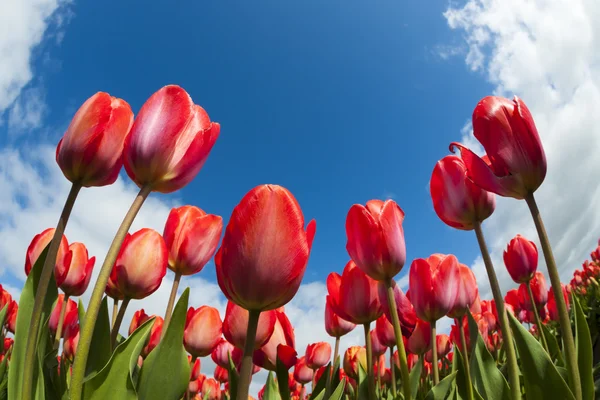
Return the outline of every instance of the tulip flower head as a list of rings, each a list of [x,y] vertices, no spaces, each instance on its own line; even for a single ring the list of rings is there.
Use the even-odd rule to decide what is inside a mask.
[[[416,325],[414,330],[411,335],[406,342],[406,348],[408,352],[413,354],[420,355],[424,354],[431,346],[431,327],[429,323],[423,320],[417,319]]]
[[[184,347],[193,357],[204,357],[210,355],[219,343],[222,332],[222,322],[218,310],[212,307],[207,306],[203,306],[196,309],[190,307],[187,314],[184,333]]]
[[[80,332],[79,324],[75,323],[76,324],[67,325],[64,332],[63,351],[63,357],[64,357],[71,362],[73,362],[75,355],[79,339],[79,330]]]
[[[388,347],[392,347],[396,345],[396,340],[393,326],[386,316],[385,314],[377,319],[376,324],[375,331],[377,335],[378,341],[384,346]]]
[[[537,269],[538,261],[538,253],[537,248],[534,242],[528,240],[520,235],[518,235],[511,240],[503,254],[505,265],[512,279],[517,283],[526,283],[532,279]]]
[[[51,242],[55,232],[55,228],[48,228],[39,234],[35,235],[30,244],[27,250],[25,264],[25,273],[28,275],[43,251]],[[70,260],[65,260],[65,257],[69,257],[69,246],[66,237],[63,235],[58,249],[57,258],[55,265],[55,277],[58,286],[63,281],[66,275],[67,271],[65,264],[70,264]]]
[[[475,275],[469,267],[463,264],[459,264],[458,269],[459,269],[460,277],[458,283],[456,299],[452,308],[447,315],[451,318],[456,318],[464,316],[476,300],[478,297],[478,290]]]
[[[411,334],[415,326],[417,318],[413,305],[407,296],[393,280],[392,282],[392,286],[398,315],[401,326],[402,334],[408,336]],[[388,321],[392,320],[391,312],[387,298],[387,287],[382,281],[378,285],[378,292],[379,300],[385,315]]]
[[[309,344],[306,349],[305,356],[306,363],[310,369],[315,370],[328,364],[331,357],[331,352],[332,352],[330,344],[326,342],[316,342],[318,343]]]
[[[314,372],[313,369],[308,366],[306,362],[305,356],[298,358],[294,368],[294,379],[300,383],[305,384],[309,383],[313,380],[313,376]]]
[[[357,380],[359,371],[359,364],[367,372],[367,364],[366,349],[361,346],[350,346],[346,351],[344,355],[343,364],[343,368],[346,374],[353,379]]]
[[[222,326],[223,334],[226,339],[237,348],[243,349],[245,345],[249,316],[249,312],[245,309],[230,301],[227,304],[226,311]],[[254,349],[257,349],[263,346],[270,339],[273,334],[278,317],[275,310],[265,312],[261,312],[258,323]]]
[[[254,364],[271,371],[276,371],[278,357],[289,370],[296,363],[295,338],[294,330],[288,318],[283,310],[278,309],[273,311],[276,316],[276,320],[272,334],[268,341],[259,349],[254,351],[253,360]]]
[[[325,318],[325,328],[328,334],[333,337],[340,337],[345,335],[350,332],[354,329],[356,325],[339,317],[333,310],[331,304],[331,298],[328,294],[326,297]]]
[[[66,269],[66,275],[63,280],[59,285],[62,291],[70,296],[81,296],[86,290],[89,284],[92,274],[92,270],[95,263],[95,257],[89,258],[88,251],[84,244],[76,242],[69,245],[69,256],[65,258],[65,263],[68,261],[68,265],[65,264]]]
[[[545,306],[548,300],[548,289],[544,275],[539,271],[534,274],[534,276],[529,283],[533,296],[534,301],[537,309],[540,310]],[[520,307],[528,311],[533,311],[533,307],[531,303],[526,284],[521,284],[518,291]]]
[[[229,368],[229,357],[233,354],[234,346],[225,339],[221,338],[216,345],[213,350],[211,354],[211,358],[217,365],[227,369]]]
[[[63,321],[63,325],[62,336],[64,337],[66,331],[66,327],[77,324],[79,315],[78,314],[78,308],[77,303],[70,299],[65,303],[65,295],[59,294],[49,318],[48,325],[50,331],[54,336],[56,333],[62,308],[66,306],[65,315]]]

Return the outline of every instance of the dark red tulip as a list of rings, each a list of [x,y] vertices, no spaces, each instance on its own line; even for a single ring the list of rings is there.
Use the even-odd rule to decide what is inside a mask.
[[[390,347],[396,346],[396,340],[393,325],[389,321],[385,314],[377,319],[376,324],[375,331],[377,335],[379,341],[383,346]]]
[[[545,278],[543,274],[538,271],[534,275],[530,282],[531,289],[536,307],[539,310],[544,307],[548,300],[548,290]],[[533,307],[531,303],[527,289],[526,284],[521,284],[519,288],[519,295],[520,307],[529,311],[533,311]]]
[[[411,302],[396,283],[394,280],[392,284],[397,311],[401,327],[402,335],[410,336],[415,326],[417,318],[414,308]],[[387,300],[387,286],[381,282],[378,285],[378,296],[383,310],[388,321],[392,320],[388,301]]]
[[[380,342],[376,332],[374,328],[373,330],[370,331],[370,337],[372,350],[373,358],[376,358],[382,355],[387,351],[387,347]]]
[[[328,294],[326,297],[325,318],[325,328],[328,334],[333,337],[340,337],[345,335],[350,332],[354,329],[356,325],[339,317],[333,310],[331,304],[331,298]]]
[[[548,298],[547,305],[549,318],[554,321],[559,321],[559,317],[556,305],[554,294],[552,288],[548,292]],[[566,305],[567,305],[567,309],[570,309],[570,297],[567,288],[564,284],[561,284],[562,290]]]
[[[221,383],[227,383],[229,378],[228,373],[228,369],[221,367],[217,365],[214,372],[214,379]]]
[[[538,259],[538,254],[536,246],[533,242],[528,240],[519,234],[509,242],[507,249],[506,249],[503,254],[505,266],[513,280],[517,283],[525,283],[531,280],[537,269]]]
[[[73,324],[65,326],[63,345],[63,356],[72,363],[74,359],[79,339],[79,334],[80,328],[78,323]]]

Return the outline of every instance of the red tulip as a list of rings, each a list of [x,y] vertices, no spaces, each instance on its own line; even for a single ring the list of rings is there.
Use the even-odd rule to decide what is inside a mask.
[[[530,282],[531,289],[536,307],[539,310],[544,307],[548,300],[548,290],[545,279],[544,275],[538,271],[534,275]],[[527,289],[526,284],[521,284],[518,291],[520,304],[520,307],[529,311],[533,311],[533,307],[531,303]]]
[[[502,196],[523,199],[537,189],[544,180],[547,168],[544,150],[532,117],[524,102],[515,96],[513,101],[501,97],[489,96],[481,100],[477,105],[474,111],[472,120],[474,135],[483,146],[487,154],[482,159],[467,148],[457,143],[450,144],[451,151],[455,146],[460,149],[462,158],[467,168],[467,175],[476,184],[486,190]]]
[[[354,329],[356,325],[339,317],[333,310],[331,304],[331,298],[328,294],[326,297],[325,318],[325,328],[328,334],[333,337],[340,337],[345,335],[350,332]]]
[[[289,302],[295,295],[303,278],[316,228],[314,220],[309,223],[305,232],[302,212],[296,200],[288,190],[280,186],[272,185],[262,185],[251,190],[234,209],[226,229],[221,248],[218,251],[215,260],[218,284],[227,298],[248,310],[264,311],[278,308]]]
[[[1,350],[0,348],[0,352],[3,354],[7,354],[5,353],[11,348],[14,343],[14,339],[12,338],[4,338],[3,346]]]
[[[452,344],[448,335],[444,334],[440,334],[436,336],[436,347],[438,355],[438,359],[440,359],[444,357],[450,352],[452,348]]]
[[[325,342],[316,342],[318,343],[309,344],[306,349],[305,356],[306,363],[308,367],[314,370],[324,366],[328,364],[330,360],[332,351],[329,343]]]
[[[27,250],[25,264],[25,273],[28,275],[42,252],[50,243],[55,233],[55,228],[50,228],[34,236]],[[57,283],[63,281],[66,274],[65,263],[65,258],[68,254],[69,246],[66,238],[64,235],[60,243],[55,264],[55,276]]]
[[[197,379],[190,381],[188,385],[188,391],[192,394],[194,394],[200,392],[203,384],[206,379],[206,377],[204,374],[200,374]]]
[[[202,392],[202,398],[206,400],[220,400],[221,396],[220,383],[215,380],[216,379],[208,378],[203,381],[201,392]]]
[[[383,314],[383,312],[378,295],[377,282],[365,274],[353,261],[349,261],[345,267],[342,276],[336,273],[330,273],[327,279],[327,286],[333,311],[342,318],[356,324],[363,324],[371,322],[375,320]]]
[[[413,306],[409,299],[398,286],[395,281],[392,281],[392,286],[398,315],[401,326],[402,335],[410,336],[415,326],[417,317]],[[391,314],[387,298],[387,286],[383,283],[378,283],[378,294],[380,303],[388,321],[392,320]]]
[[[478,295],[478,290],[475,276],[470,268],[463,264],[459,264],[459,272],[460,276],[457,288],[457,296],[454,305],[447,315],[451,318],[456,318],[464,316],[477,299]]]
[[[106,295],[114,299],[115,300],[123,300],[126,296],[122,293],[117,285],[117,276],[112,274],[109,277],[105,291]]]
[[[296,363],[295,340],[294,330],[285,312],[278,309],[274,311],[277,318],[274,326],[273,333],[267,342],[259,349],[254,352],[253,359],[254,364],[271,371],[276,371],[277,361],[278,356],[284,364],[289,369]]]
[[[495,208],[495,195],[482,189],[467,178],[467,169],[462,159],[453,155],[440,159],[434,168],[430,182],[430,192],[435,212],[442,221],[453,228],[464,230],[473,230],[475,222],[482,222],[492,214]]]
[[[168,85],[155,92],[145,103],[140,110],[126,139],[123,153],[125,169],[130,178],[140,187],[150,185],[153,191],[168,193],[178,190],[190,183],[201,169],[219,135],[221,125],[210,121],[209,117],[202,107],[195,105],[186,91],[179,86]]]
[[[200,358],[196,358],[193,363],[192,366],[190,376],[190,381],[196,380],[200,377],[201,373],[201,362]],[[192,358],[191,356],[188,356],[188,361],[191,365]]]
[[[184,334],[184,345],[186,350],[194,357],[204,357],[210,355],[220,341],[222,332],[222,322],[218,310],[212,307],[207,306],[203,306],[196,309],[190,307],[187,313]]]
[[[384,346],[388,347],[392,347],[396,345],[396,340],[393,325],[389,321],[385,314],[376,320],[376,324],[375,331],[377,335],[378,341]]]
[[[350,377],[354,379],[358,379],[359,365],[360,364],[366,372],[367,370],[367,362],[366,351],[364,347],[360,346],[350,346],[346,351],[344,355],[343,363],[343,367],[346,374]]]
[[[65,257],[65,262],[70,261],[69,265],[65,265],[67,271],[63,281],[59,285],[63,292],[71,296],[81,296],[86,290],[89,284],[92,274],[92,270],[95,263],[95,257],[89,258],[87,249],[84,244],[76,242],[69,246],[70,257]]]
[[[166,245],[169,250],[169,262],[168,267],[173,271],[182,275],[191,275],[200,272],[215,253],[218,245],[222,230],[222,217],[206,213],[198,207],[190,206],[183,206],[171,210],[164,229],[164,237]]]
[[[71,325],[67,325],[64,332],[63,351],[63,356],[72,363],[74,359],[79,339],[79,324],[76,323]]]
[[[409,279],[409,287],[412,302],[418,317],[429,322],[435,322],[450,311],[455,303],[458,292],[458,288],[461,275],[458,266],[458,261],[454,255],[447,255],[435,254],[426,259],[415,259],[411,265]]]
[[[302,384],[306,384],[312,382],[314,372],[313,369],[308,366],[306,362],[305,356],[298,358],[296,364],[294,368],[294,379]]]
[[[2,285],[0,285],[0,310],[1,310],[5,307],[7,307],[6,312],[6,319],[12,312],[12,310],[16,302],[13,301],[12,297],[9,292],[3,289]]]
[[[123,164],[122,153],[125,139],[133,123],[133,113],[128,103],[123,100],[111,96],[107,93],[98,92],[87,100],[77,111],[59,144],[56,151],[56,160],[63,173],[68,180],[86,187],[110,185],[115,182]]]
[[[137,299],[142,299],[157,291],[166,273],[168,253],[162,236],[157,232],[151,229],[144,228],[125,238],[114,266],[111,273],[111,279],[116,285],[119,291],[128,298]]]
[[[249,312],[243,308],[230,301],[227,304],[226,311],[222,327],[223,334],[229,342],[239,349],[244,349],[247,331]],[[254,348],[257,349],[263,346],[270,338],[273,333],[277,318],[275,310],[267,312],[261,312],[258,323]]]
[[[141,356],[145,359],[149,354],[159,343],[161,338],[162,330],[164,322],[163,318],[159,316],[152,316],[156,318],[152,324],[152,327],[150,333],[150,337],[146,346],[142,349]]]
[[[387,347],[382,344],[379,340],[376,332],[374,328],[373,330],[370,331],[370,337],[372,350],[373,358],[376,358],[386,353]]]
[[[518,290],[516,289],[510,289],[506,294],[504,299],[505,303],[506,310],[510,312],[512,312],[515,317],[517,317],[521,308],[520,306]]]
[[[417,319],[417,323],[413,332],[406,342],[406,348],[409,353],[420,355],[424,354],[431,346],[431,328],[429,323],[423,320]]]
[[[224,368],[229,369],[229,357],[233,352],[234,346],[226,340],[222,338],[220,338],[217,344],[214,348],[211,354],[212,360],[218,365]]]
[[[535,244],[520,235],[518,235],[510,241],[507,248],[503,254],[504,262],[509,273],[513,280],[517,283],[525,283],[532,279],[537,269],[538,259],[538,252]]]
[[[214,377],[217,381],[221,383],[227,383],[229,378],[228,374],[228,370],[224,368],[217,365],[214,372]]]
[[[18,306],[17,302],[13,300],[10,306],[9,306],[6,318],[6,326],[8,330],[9,331],[14,334],[15,334],[16,328],[16,323],[18,311]]]
[[[48,327],[52,334],[55,335],[58,327],[61,310],[64,305],[64,299],[65,295],[59,294],[49,318]],[[62,336],[64,337],[65,333],[66,327],[77,324],[78,322],[78,306],[73,300],[69,299],[67,303],[63,324]]]
[[[549,318],[554,321],[559,321],[559,317],[556,305],[556,302],[552,288],[548,292],[548,298],[547,305]],[[567,288],[564,284],[561,284],[562,290],[566,305],[568,310],[570,309],[570,303],[569,294]]]
[[[243,355],[243,350],[240,349],[236,347],[233,351],[232,354],[232,360],[235,366],[237,371],[240,372]],[[253,365],[253,369],[252,373],[253,375],[260,371],[261,369],[262,368],[254,364],[251,365]],[[286,356],[288,354],[283,354],[284,353],[288,353],[284,351],[283,353],[282,351],[282,355]],[[286,357],[286,361],[290,361],[287,359]]]
[[[144,309],[140,309],[135,312],[130,323],[129,329],[128,331],[128,335],[132,335],[135,330],[137,330],[138,327],[151,318],[151,316],[149,316],[145,313]]]
[[[400,207],[392,200],[371,200],[364,206],[356,204],[351,207],[347,215],[346,224],[347,243],[346,248],[354,262],[371,278],[380,281],[386,281],[391,279],[400,272],[406,262],[406,250],[403,227],[404,213]]]

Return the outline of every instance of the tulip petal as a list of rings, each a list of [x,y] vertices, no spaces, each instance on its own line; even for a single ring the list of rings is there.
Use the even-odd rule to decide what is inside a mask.
[[[292,346],[282,344],[277,345],[277,358],[280,359],[283,364],[288,370],[296,364],[297,360],[297,353]]]

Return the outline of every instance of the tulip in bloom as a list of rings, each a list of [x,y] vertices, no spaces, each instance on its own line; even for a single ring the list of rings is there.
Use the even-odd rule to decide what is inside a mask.
[[[217,365],[214,372],[214,379],[221,383],[227,383],[229,378],[228,374],[228,370],[225,368],[221,367]]]
[[[404,213],[400,207],[392,200],[371,200],[364,206],[356,204],[351,207],[347,215],[346,224],[347,243],[346,248],[352,259],[370,278],[380,281],[388,281],[400,272],[406,262],[406,250],[403,227]]]
[[[429,323],[420,319],[417,319],[417,323],[413,332],[406,342],[406,348],[408,352],[413,354],[420,355],[424,354],[431,346],[431,327]]]
[[[234,346],[226,340],[222,338],[220,338],[217,344],[214,348],[211,354],[211,358],[217,365],[227,369],[229,366],[229,356],[233,354]]]
[[[204,357],[210,355],[220,341],[222,332],[222,324],[218,310],[212,307],[207,306],[203,306],[196,309],[190,307],[187,314],[184,333],[184,347],[193,357]]]
[[[350,332],[354,329],[356,325],[339,317],[333,310],[331,304],[331,298],[328,294],[326,297],[325,318],[325,327],[326,331],[330,336],[338,338],[345,335]]]
[[[25,264],[25,272],[27,276],[35,264],[38,258],[43,251],[51,242],[55,232],[55,228],[48,228],[39,234],[35,235],[30,244],[27,250]],[[62,281],[66,275],[65,259],[68,255],[69,246],[68,245],[67,239],[63,234],[59,247],[55,267],[55,275],[57,283]]]
[[[402,335],[410,336],[415,326],[417,318],[414,308],[411,302],[396,283],[395,281],[392,281],[392,286],[398,315],[401,326]],[[387,289],[385,284],[380,282],[378,285],[378,294],[380,303],[388,321],[392,320],[390,308],[387,299]]]
[[[276,185],[263,185],[250,190],[234,209],[226,229],[222,244],[216,255],[215,260],[218,284],[227,298],[248,310],[261,311],[276,309],[288,303],[295,295],[303,278],[316,228],[316,223],[312,219],[305,231],[303,214],[297,201],[287,189]]]
[[[357,380],[359,371],[359,364],[367,372],[367,362],[366,351],[364,347],[360,346],[350,346],[346,351],[344,355],[343,364],[343,368],[346,374],[353,379]]]
[[[541,310],[548,301],[548,289],[544,275],[539,271],[534,274],[534,276],[529,283],[537,309]],[[518,291],[519,299],[521,308],[529,311],[533,311],[533,307],[531,303],[526,284],[521,284]]]
[[[215,380],[216,379],[210,378],[206,378],[203,383],[201,390],[202,394],[202,398],[208,400],[221,400],[221,394],[220,383]]]
[[[122,155],[125,139],[133,123],[133,113],[128,103],[103,92],[98,92],[87,100],[76,113],[63,137],[58,144],[56,152],[56,160],[64,175],[69,181],[86,187],[110,185],[115,182],[123,164]]]
[[[302,384],[306,384],[312,382],[314,372],[313,369],[308,366],[306,362],[305,356],[298,358],[296,364],[294,368],[294,379]]]
[[[66,327],[77,324],[78,322],[78,307],[76,303],[72,300],[68,298],[63,324],[62,336],[64,337],[65,333]],[[55,335],[58,327],[61,310],[64,305],[64,299],[65,295],[59,294],[49,318],[48,326],[52,334]]]
[[[70,261],[69,265],[66,265],[66,275],[63,281],[59,285],[63,292],[70,296],[81,296],[86,290],[89,284],[95,262],[95,257],[89,258],[88,252],[84,244],[76,242],[69,246],[70,257],[65,257],[65,262]]]
[[[271,371],[276,371],[277,361],[278,357],[289,370],[296,363],[295,338],[294,330],[284,311],[279,309],[275,310],[276,320],[272,334],[268,341],[259,349],[254,352],[253,359],[254,364]]]
[[[453,307],[457,298],[459,283],[461,276],[458,266],[458,261],[454,255],[447,255],[435,254],[426,259],[415,259],[411,265],[409,279],[409,289],[412,302],[418,317],[431,323],[435,322],[450,311]]]
[[[225,315],[222,327],[224,337],[232,344],[239,349],[243,349],[245,345],[249,315],[248,311],[232,302],[228,301]],[[271,338],[278,317],[275,310],[266,312],[262,312],[259,318],[254,348],[257,349],[263,346]]]
[[[513,101],[501,97],[489,96],[482,99],[477,105],[474,111],[472,121],[474,137],[483,145],[487,155],[481,158],[467,148],[457,143],[450,144],[451,150],[455,147],[460,148],[461,156],[467,168],[467,175],[475,184],[484,189],[502,196],[523,199],[534,192],[542,183],[545,177],[547,168],[545,153],[532,116],[524,102],[515,96]]]
[[[306,349],[305,355],[306,363],[308,367],[314,370],[324,366],[330,361],[331,355],[332,350],[330,344],[326,342],[316,342],[318,343],[309,344]]]
[[[164,237],[166,245],[169,250],[169,262],[168,267],[177,274],[190,275],[200,272],[215,253],[218,245],[222,230],[222,217],[206,213],[198,207],[190,206],[183,206],[171,210],[164,229]]]
[[[435,212],[442,221],[453,228],[464,230],[473,230],[475,222],[482,222],[492,214],[495,208],[495,195],[482,189],[467,178],[467,169],[461,157],[451,155],[441,159],[434,168],[430,182],[430,192]]]
[[[393,325],[389,321],[385,314],[377,319],[376,324],[375,330],[378,340],[383,346],[388,347],[392,347],[396,345],[396,340]]]
[[[456,299],[452,308],[447,315],[451,318],[456,318],[464,316],[473,304],[478,299],[478,290],[475,276],[470,268],[463,264],[459,264],[459,271],[460,277],[458,282]]]
[[[353,261],[349,261],[346,265],[342,275],[335,273],[330,273],[327,279],[327,287],[333,311],[342,318],[356,324],[363,324],[371,322],[380,317],[383,313],[378,294],[377,282],[365,274]]]
[[[180,189],[193,180],[204,164],[220,133],[220,124],[211,122],[208,115],[202,107],[195,105],[186,91],[177,85],[168,85],[155,92],[141,108],[125,141],[123,155],[125,169],[130,178],[140,187],[150,186],[154,192],[169,193]]]
[[[533,242],[528,240],[520,235],[518,235],[510,241],[507,248],[503,254],[505,265],[512,279],[517,283],[526,283],[532,279],[537,269],[538,259],[538,254],[536,246]]]
[[[116,285],[118,291],[128,298],[135,299],[142,299],[157,291],[166,273],[168,254],[166,246],[162,237],[159,233],[151,229],[144,228],[132,234],[128,234],[123,243],[116,261],[111,273],[111,279]]]

